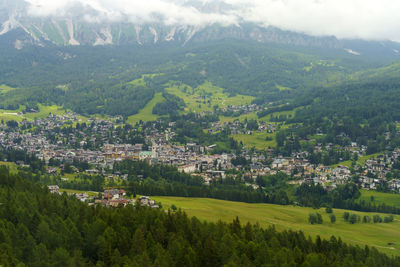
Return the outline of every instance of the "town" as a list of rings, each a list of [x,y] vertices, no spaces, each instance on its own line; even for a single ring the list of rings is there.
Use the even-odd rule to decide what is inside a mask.
[[[256,179],[260,176],[272,175],[282,172],[293,178],[289,183],[296,184],[308,183],[321,184],[324,188],[332,189],[339,185],[354,182],[364,189],[378,189],[383,187],[398,193],[400,189],[400,179],[392,174],[392,170],[399,167],[400,149],[367,158],[362,164],[340,164],[325,165],[310,162],[310,151],[293,152],[290,156],[275,155],[271,146],[262,151],[244,146],[235,153],[230,152],[215,153],[216,144],[202,145],[195,142],[180,143],[173,141],[176,134],[176,122],[172,121],[163,122],[162,120],[138,124],[134,126],[121,124],[118,117],[114,120],[94,118],[83,121],[75,113],[69,112],[62,116],[51,114],[46,118],[29,121],[25,120],[19,123],[9,122],[0,125],[0,146],[4,149],[22,150],[46,162],[46,170],[49,175],[58,174],[68,166],[70,172],[117,177],[126,181],[127,176],[113,170],[115,164],[124,160],[145,161],[150,164],[163,164],[176,166],[178,171],[202,177],[205,184],[209,184],[213,179],[226,177],[228,171],[230,176],[239,173],[245,179],[246,185],[257,188]],[[256,132],[274,133],[279,125],[260,121],[256,127],[250,128],[246,125],[252,123],[235,120],[231,122],[213,122],[203,129],[210,134],[228,129],[231,134],[252,134]],[[340,147],[352,159],[366,156],[366,147],[353,142],[349,145]],[[317,143],[313,148],[312,154],[333,149],[335,145]],[[105,195],[100,201],[108,201],[107,205],[115,205],[120,199],[111,199]],[[26,162],[20,160],[15,162],[21,166],[26,166]],[[83,163],[80,169],[73,165],[78,162]],[[120,200],[121,204],[128,204],[127,200]],[[77,196],[86,200],[88,196]],[[7,162],[13,159],[2,159]]]

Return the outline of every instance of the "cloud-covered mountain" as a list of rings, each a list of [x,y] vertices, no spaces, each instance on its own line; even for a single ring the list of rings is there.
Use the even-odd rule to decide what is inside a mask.
[[[307,7],[301,7],[295,3],[311,1],[273,0],[262,1],[256,0],[133,0],[0,0],[0,41],[6,41],[18,49],[31,44],[43,46],[53,44],[61,46],[72,45],[122,45],[129,44],[148,45],[170,43],[177,45],[225,39],[248,40],[292,45],[342,49],[355,56],[370,52],[396,56],[400,50],[400,45],[391,41],[379,42],[352,41],[339,39],[332,35],[352,37],[349,33],[356,25],[348,25],[348,31],[339,28],[343,21],[339,20],[327,28],[326,20],[313,13],[323,12],[330,6],[332,12],[340,15],[340,11],[334,9],[330,0],[324,1],[314,1],[310,4],[302,3]],[[354,32],[353,37],[364,36],[375,39],[381,36],[368,33],[364,31]],[[310,11],[308,22],[316,25],[308,26],[303,15]],[[347,5],[350,10],[354,9],[351,3]],[[292,10],[298,6],[298,14]],[[314,21],[316,15],[318,20]]]

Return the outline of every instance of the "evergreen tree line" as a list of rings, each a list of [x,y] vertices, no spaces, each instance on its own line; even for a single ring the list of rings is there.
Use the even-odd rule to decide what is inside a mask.
[[[183,211],[168,212],[137,206],[110,208],[98,206],[89,206],[69,195],[50,194],[47,188],[33,182],[32,174],[25,174],[23,178],[9,173],[3,166],[0,170],[0,253],[0,264],[4,266],[182,266],[400,266],[400,258],[390,257],[374,248],[347,245],[339,238],[332,237],[328,240],[324,240],[319,237],[314,241],[300,232],[288,231],[278,232],[272,227],[264,229],[257,225],[242,225],[238,218],[229,223],[218,222],[216,223],[202,222],[195,218],[189,218]]]
[[[324,206],[358,211],[387,213],[396,214],[400,214],[400,208],[394,206],[390,206],[383,203],[378,204],[360,199],[361,194],[358,188],[354,183],[350,183],[338,186],[337,188],[331,191],[326,190],[319,184],[316,185],[304,183],[296,189],[294,194],[298,205],[319,208]]]

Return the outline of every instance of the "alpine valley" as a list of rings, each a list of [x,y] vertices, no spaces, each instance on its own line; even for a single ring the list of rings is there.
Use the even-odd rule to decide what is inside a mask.
[[[160,8],[148,13],[145,4],[116,1],[124,7],[118,10],[110,1],[84,1],[0,0],[0,265],[13,266],[400,266],[400,43],[388,40],[343,39],[332,36],[318,36],[258,22],[241,15],[244,7],[228,0],[203,1],[195,0],[153,1]],[[161,11],[170,7],[171,18]],[[63,8],[51,9],[61,3]]]

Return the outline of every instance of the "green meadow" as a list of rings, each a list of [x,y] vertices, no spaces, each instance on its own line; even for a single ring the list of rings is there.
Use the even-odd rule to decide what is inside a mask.
[[[1,84],[0,87],[0,93],[6,93],[10,91],[17,89],[12,87],[11,87],[4,84]]]
[[[64,115],[66,114],[66,110],[63,108],[59,106],[55,105],[47,106],[39,104],[38,103],[39,111],[36,113],[28,113],[24,114],[24,117],[28,119],[33,119],[37,118],[38,119],[47,117],[50,113],[54,115]]]
[[[164,101],[164,96],[163,98],[162,93],[156,93],[153,99],[147,103],[145,107],[139,111],[140,112],[136,114],[128,117],[127,123],[134,124],[140,121],[140,120],[145,121],[151,121],[158,120],[156,119],[160,117],[159,116],[152,113],[153,108],[156,104]]]
[[[379,192],[374,190],[361,190],[361,200],[365,200],[366,202],[370,202],[372,197],[373,201],[376,205],[383,204],[383,203],[389,206],[393,206],[400,207],[400,194]]]
[[[22,106],[17,110],[6,110],[0,109],[0,120],[7,121],[14,120],[19,122],[25,119],[27,120],[31,120],[43,118],[47,117],[50,113],[54,114],[55,115],[65,115],[66,111],[63,107],[55,105],[46,105],[38,104],[39,111],[35,113],[28,113],[22,114],[23,109],[24,111],[24,106]],[[81,116],[80,116],[80,118],[85,118]]]
[[[254,132],[250,135],[246,134],[242,134],[232,135],[232,136],[236,141],[241,142],[245,145],[249,146],[250,147],[254,147],[259,150],[265,150],[269,148],[267,147],[275,147],[276,145],[275,134],[273,133],[261,132]],[[268,137],[273,140],[266,140],[267,136]]]
[[[184,211],[190,216],[195,216],[201,220],[211,221],[215,222],[219,220],[230,222],[237,216],[243,224],[247,222],[254,223],[258,223],[263,227],[274,226],[278,230],[301,230],[307,235],[314,237],[318,235],[324,238],[329,238],[333,235],[337,237],[341,237],[343,241],[356,245],[363,246],[365,245],[374,246],[378,249],[391,255],[395,255],[400,256],[400,216],[396,215],[393,223],[362,223],[350,224],[343,220],[343,213],[347,210],[333,209],[337,219],[336,223],[331,223],[327,214],[324,209],[315,210],[311,208],[292,206],[286,206],[270,204],[252,204],[203,198],[163,197],[151,197],[155,200],[161,202],[164,208],[168,208],[173,204]],[[319,225],[312,225],[308,223],[308,215],[313,212],[319,212],[323,218],[323,224]],[[369,213],[363,212],[347,211],[362,216],[367,215],[371,216],[377,213]],[[380,214],[382,218],[386,214]]]
[[[241,105],[250,104],[255,98],[251,96],[239,95],[231,96],[228,94],[223,92],[222,88],[215,86],[210,82],[206,82],[198,87],[194,88],[184,84],[171,82],[166,89],[167,93],[173,94],[183,99],[186,104],[185,111],[199,112],[206,111],[212,111],[217,104],[219,108],[226,107],[230,105]]]

